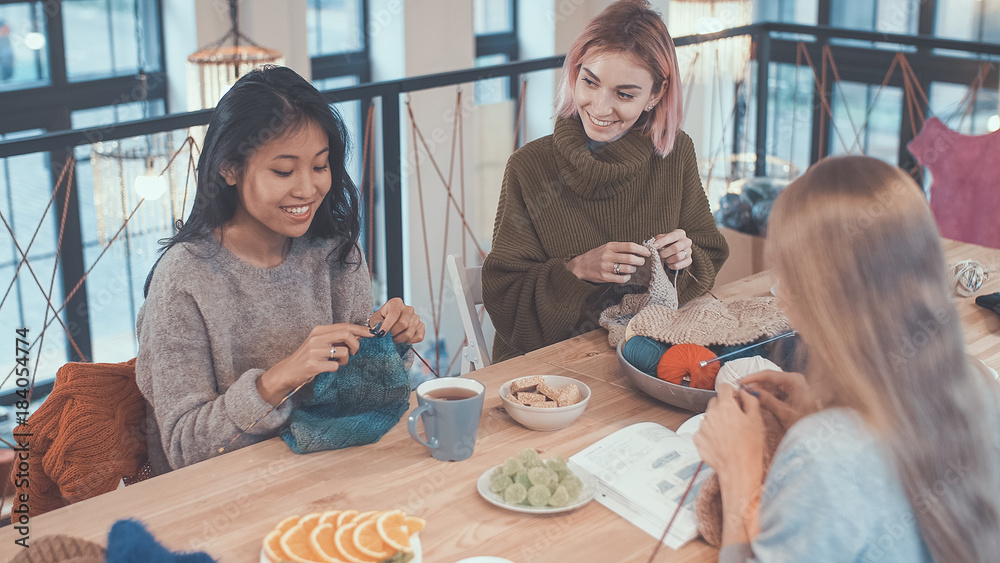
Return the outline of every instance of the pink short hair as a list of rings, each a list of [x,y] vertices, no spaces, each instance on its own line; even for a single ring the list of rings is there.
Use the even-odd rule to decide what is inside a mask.
[[[646,69],[653,78],[653,95],[658,94],[662,83],[667,82],[666,90],[652,110],[641,116],[635,126],[641,127],[642,133],[649,136],[658,154],[664,158],[672,151],[682,117],[682,90],[674,43],[659,13],[652,9],[647,0],[618,0],[591,21],[569,49],[564,63],[557,104],[557,115],[569,118],[577,115],[574,90],[584,56],[589,53],[598,52],[621,53],[632,58],[638,65]]]

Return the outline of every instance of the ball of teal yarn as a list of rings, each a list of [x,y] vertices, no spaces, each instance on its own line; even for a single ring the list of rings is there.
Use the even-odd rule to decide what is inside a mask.
[[[661,357],[671,346],[667,344],[648,337],[636,335],[631,338],[623,345],[622,352],[623,357],[633,366],[645,373],[652,376],[656,376],[657,365]]]

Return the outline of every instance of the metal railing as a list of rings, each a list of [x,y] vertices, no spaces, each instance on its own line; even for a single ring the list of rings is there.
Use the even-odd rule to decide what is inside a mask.
[[[967,84],[976,76],[981,60],[951,56],[933,51],[939,49],[976,53],[980,55],[1000,56],[1000,45],[910,35],[890,34],[825,27],[775,23],[763,23],[724,30],[717,33],[675,38],[676,46],[694,45],[731,37],[751,35],[757,64],[754,76],[756,103],[756,127],[754,147],[757,175],[766,175],[769,65],[759,62],[795,64],[796,46],[802,41],[815,60],[820,58],[822,45],[830,45],[846,63],[839,68],[842,79],[879,83],[895,52],[883,48],[836,44],[838,40],[851,40],[913,47],[907,54],[922,83],[937,80]],[[402,182],[401,125],[401,95],[411,92],[508,76],[513,82],[522,74],[561,67],[564,56],[546,58],[358,85],[322,92],[329,102],[361,101],[364,105],[377,98],[381,125],[380,148],[383,163],[381,171],[384,209],[386,276],[388,296],[401,296],[404,288]],[[42,152],[64,155],[76,146],[188,128],[208,124],[212,109],[87,128],[48,133],[28,138],[0,141],[0,158]],[[997,72],[987,79],[986,87],[996,85]],[[813,148],[817,146],[816,136],[821,128],[813,126]],[[826,155],[814,153],[813,160]],[[818,119],[826,119],[818,109]]]

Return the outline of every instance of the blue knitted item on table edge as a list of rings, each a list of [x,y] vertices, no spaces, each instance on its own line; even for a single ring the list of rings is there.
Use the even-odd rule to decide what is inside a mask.
[[[391,333],[380,337],[361,338],[359,351],[336,372],[325,372],[318,375],[310,385],[305,387],[287,426],[282,432],[282,438],[295,453],[301,454],[367,444],[376,442],[397,423],[409,407],[410,386],[408,376],[401,357],[410,347],[393,343]]]
[[[119,520],[113,524],[108,537],[108,543],[105,558],[105,563],[215,563],[214,559],[206,553],[202,552],[184,553],[175,553],[162,546],[141,523],[135,520]]]

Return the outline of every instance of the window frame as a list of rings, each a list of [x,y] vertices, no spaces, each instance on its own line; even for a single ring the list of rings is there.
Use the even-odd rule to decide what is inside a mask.
[[[164,40],[164,16],[162,0],[151,0],[157,21],[159,71],[132,75],[71,82],[67,74],[62,8],[63,0],[41,0],[45,14],[46,47],[49,60],[49,85],[0,92],[0,133],[6,134],[24,130],[39,129],[51,132],[72,129],[72,111],[117,105],[126,101],[135,101],[138,92],[144,101],[162,100],[168,114],[170,109],[167,97],[166,54]],[[86,271],[78,194],[70,198],[64,210],[64,198],[56,197],[51,212],[59,217],[66,213],[60,254],[61,280],[64,295],[68,295],[83,277]],[[80,357],[66,339],[70,361],[92,361],[93,353],[88,310],[87,284],[83,283],[61,313],[67,326],[74,329],[73,338],[85,358]],[[50,175],[53,180],[58,177],[64,163],[74,156],[73,146],[62,150],[49,151]],[[78,192],[76,178],[74,174],[68,179],[71,192]],[[0,0],[0,5],[24,3],[39,0]]]
[[[517,62],[520,58],[518,36],[518,0],[508,0],[511,12],[511,31],[475,35],[475,58],[493,55],[507,55],[507,62]],[[519,95],[518,81],[511,79],[509,83],[509,99],[516,100]]]
[[[821,38],[807,46],[815,64],[819,65],[819,46],[828,45],[834,51],[841,80],[877,86],[881,83],[896,51],[865,48],[858,45],[831,43]],[[978,72],[979,58],[960,59],[935,53],[935,48],[917,46],[907,57],[924,91],[929,94],[931,82],[944,82],[967,86]],[[835,141],[829,117],[822,109],[813,109],[810,162],[816,162],[823,157],[828,156]],[[917,34],[922,37],[945,40],[934,35],[937,10],[946,8],[941,0],[920,1],[917,19]],[[905,102],[901,104],[900,137],[897,165],[907,170],[917,165],[915,158],[908,152],[907,145],[914,137],[909,114]],[[771,36],[767,41],[769,63],[796,64],[796,41]],[[818,0],[817,27],[830,27],[835,0]],[[990,73],[983,87],[998,88],[996,73]],[[900,73],[896,71],[887,85],[897,87],[903,86]],[[831,101],[835,95],[831,81],[827,86],[826,97]],[[825,130],[827,138],[821,143],[820,130]],[[813,99],[813,107],[819,108],[818,100]],[[739,146],[739,140],[735,139],[734,150]],[[759,174],[765,167],[758,167]],[[929,110],[921,104],[925,113]]]
[[[356,0],[360,3],[362,35],[362,50],[356,51],[310,56],[311,70],[311,76],[313,81],[349,76],[357,76],[360,84],[371,82],[371,67],[370,44],[368,29],[369,13],[369,0]]]

